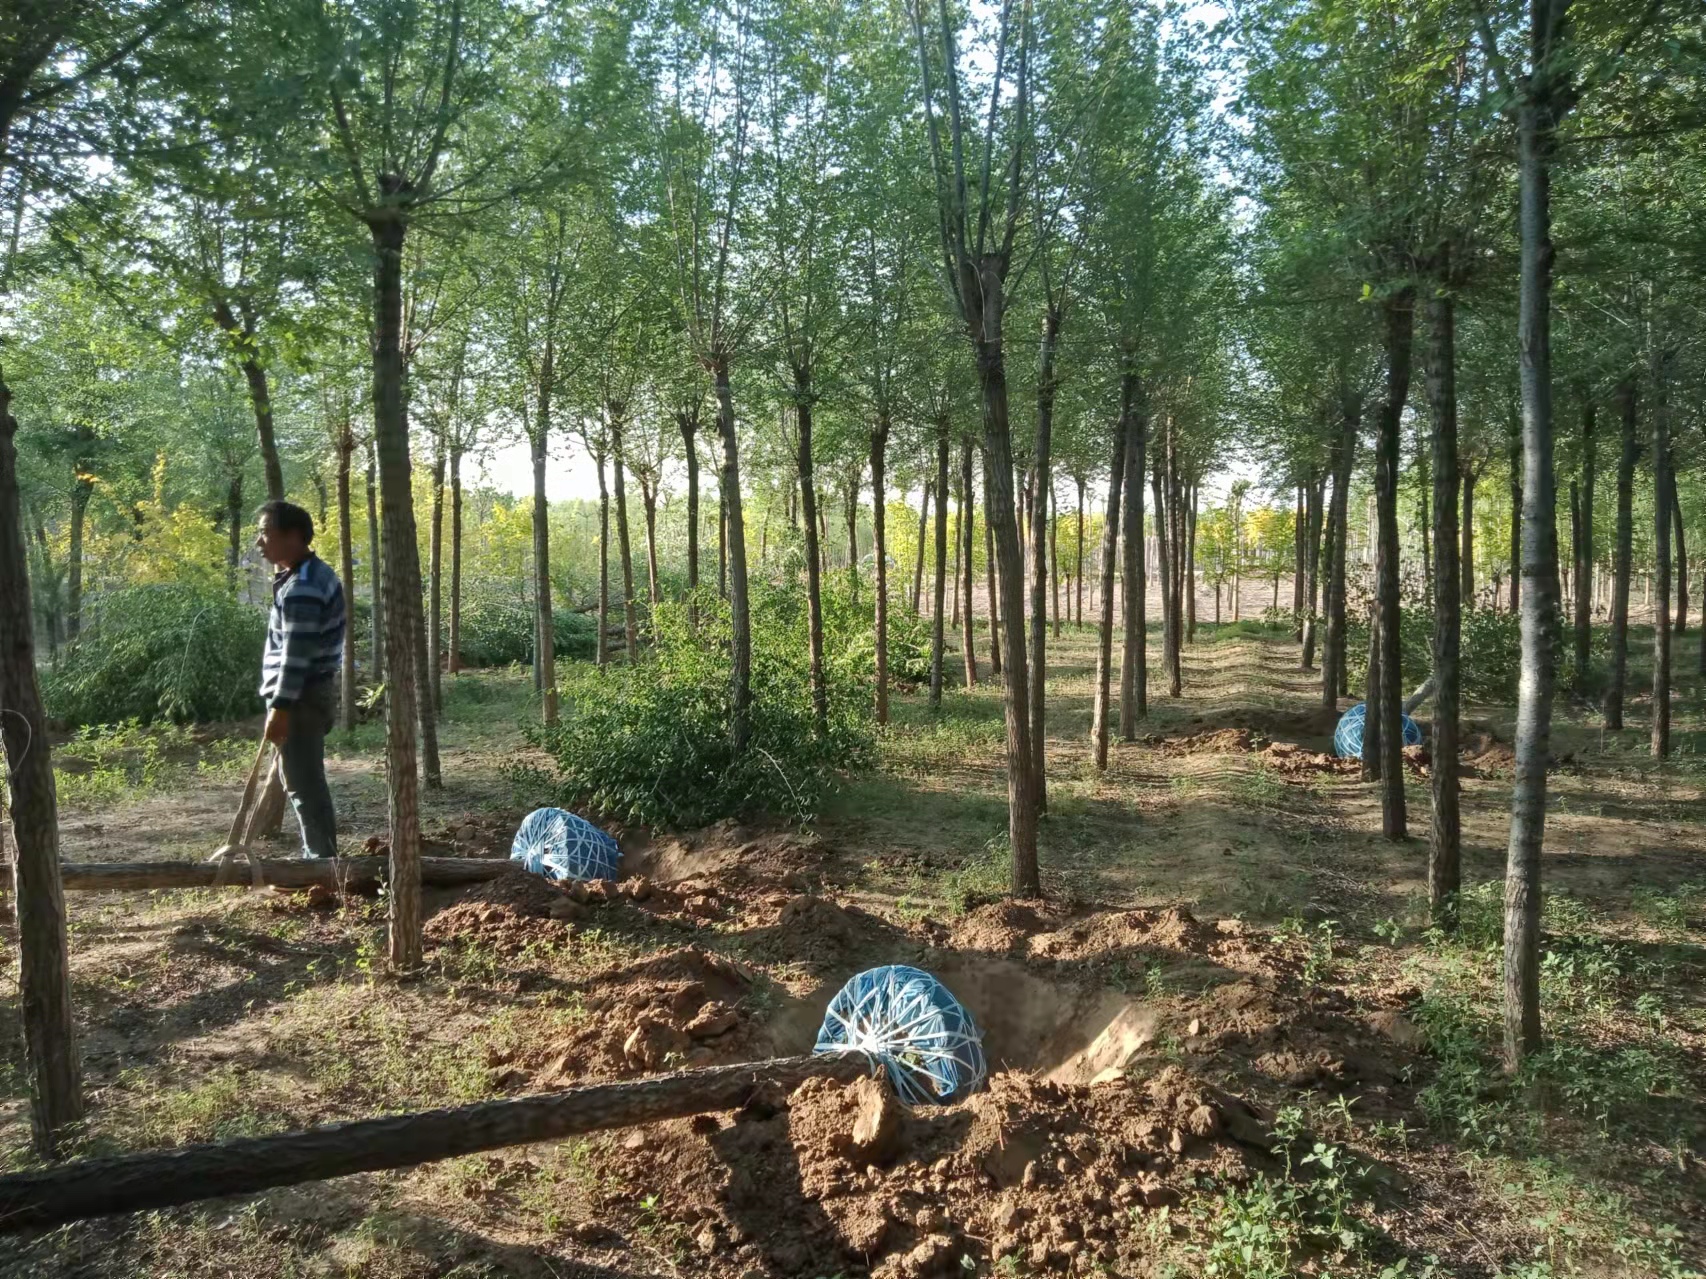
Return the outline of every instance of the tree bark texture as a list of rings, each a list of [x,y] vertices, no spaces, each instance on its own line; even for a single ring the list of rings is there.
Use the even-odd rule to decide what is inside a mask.
[[[377,448],[374,442],[369,441],[366,475],[366,498],[369,534],[369,547],[371,587],[370,614],[371,644],[371,677],[374,684],[382,683],[385,677],[384,574],[381,528],[378,512]]]
[[[985,498],[984,536],[986,557],[986,588],[988,601],[990,630],[990,665],[992,676],[998,679],[1002,676],[1002,646],[999,632],[1001,611],[993,526],[990,520],[990,484],[988,472],[988,459],[986,453],[982,458],[982,475]]]
[[[1137,721],[1148,717],[1147,672],[1145,529],[1143,483],[1147,457],[1148,412],[1144,386],[1138,373],[1129,367],[1121,376],[1121,429],[1125,437],[1124,456],[1125,479],[1122,488],[1122,577],[1125,587],[1122,597],[1122,639],[1120,732],[1123,741],[1135,742]]]
[[[346,599],[353,601],[356,587],[352,530],[351,494],[350,490],[352,455],[355,445],[350,424],[346,419],[341,426],[337,444],[338,464],[336,488],[340,549],[340,571]],[[347,733],[355,727],[356,702],[355,645],[347,634],[340,658],[340,723]]]
[[[1582,426],[1582,447],[1579,512],[1575,534],[1574,595],[1574,678],[1578,689],[1586,687],[1590,662],[1594,556],[1593,514],[1596,474],[1596,407],[1590,400],[1584,407]]]
[[[1411,381],[1415,293],[1408,287],[1385,304],[1387,370],[1386,393],[1380,419],[1381,483],[1379,494],[1379,554],[1377,559],[1381,678],[1381,742],[1384,750],[1382,803],[1383,833],[1389,841],[1407,838],[1407,815],[1403,761],[1401,640],[1400,627],[1398,501],[1401,420]]]
[[[1559,619],[1550,344],[1550,297],[1553,248],[1550,236],[1550,163],[1558,114],[1550,100],[1557,68],[1540,67],[1518,103],[1520,268],[1518,337],[1522,404],[1522,567],[1521,660],[1511,824],[1507,854],[1504,945],[1505,1049],[1507,1064],[1513,1069],[1540,1047],[1539,952],[1541,906],[1540,859],[1543,844],[1552,711],[1556,674],[1552,638]],[[1560,25],[1566,0],[1536,5],[1536,22],[1555,6]]]
[[[609,657],[608,622],[610,592],[609,567],[610,499],[605,471],[606,461],[605,450],[601,447],[592,451],[597,472],[599,499],[599,531],[598,548],[599,570],[599,591],[597,607],[597,624],[598,632],[595,643],[595,663],[601,669],[608,665]]]
[[[625,642],[629,665],[635,665],[638,659],[638,632],[630,529],[627,512],[625,474],[625,424],[626,404],[618,402],[608,402],[606,408],[610,446],[618,546],[623,588]]]
[[[56,792],[48,733],[36,672],[30,588],[15,440],[18,423],[10,411],[12,391],[0,378],[0,734],[7,765],[6,805],[15,845],[12,855],[18,946],[18,1012],[24,1039],[23,1070],[29,1101],[33,1149],[43,1159],[56,1157],[62,1137],[82,1118],[81,1065],[75,1032],[68,958],[68,937],[60,873]]]
[[[912,611],[915,615],[921,612],[923,579],[929,524],[929,515],[933,481],[927,481],[922,496],[911,600]]]
[[[963,515],[959,557],[960,567],[960,587],[964,605],[961,622],[965,686],[969,690],[977,685],[975,614],[973,592],[974,573],[975,519],[973,465],[973,444],[968,438],[961,444],[960,479]]]
[[[874,629],[875,719],[878,724],[887,724],[889,717],[888,620],[889,599],[886,530],[886,489],[885,478],[886,448],[891,426],[889,415],[884,411],[879,413],[871,432],[869,448],[869,463],[873,496],[874,582]]]
[[[1057,355],[1063,313],[1052,292],[1045,292],[1044,322],[1039,353],[1036,424],[1033,442],[1031,494],[1029,503],[1030,565],[1030,628],[1029,675],[1031,768],[1038,812],[1047,812],[1046,745],[1045,738],[1050,545],[1049,532],[1053,525],[1052,496],[1052,431],[1058,386]]]
[[[1457,900],[1461,882],[1461,835],[1459,766],[1460,646],[1460,590],[1458,573],[1457,506],[1459,471],[1457,405],[1455,378],[1455,296],[1444,286],[1431,291],[1427,304],[1429,345],[1425,370],[1425,387],[1432,414],[1433,587],[1434,623],[1432,657],[1435,682],[1432,755],[1430,778],[1432,808],[1428,870],[1430,912],[1435,925],[1453,931],[1457,922]]]
[[[717,426],[722,449],[721,493],[725,511],[731,626],[731,746],[737,752],[745,749],[750,733],[751,677],[751,626],[743,506],[741,494],[737,426],[733,410],[729,358],[724,352],[713,356],[711,369],[717,402]]]
[[[683,442],[687,479],[687,589],[690,595],[696,592],[699,584],[699,563],[700,505],[699,462],[696,445],[699,423],[699,409],[695,408],[680,410],[676,413],[677,425]]]
[[[1093,697],[1092,742],[1094,766],[1099,771],[1105,770],[1108,762],[1111,706],[1112,663],[1115,598],[1113,584],[1119,545],[1119,529],[1122,494],[1127,472],[1126,457],[1128,434],[1125,420],[1127,409],[1115,429],[1109,472],[1108,492],[1102,541],[1097,642],[1096,679]]]
[[[461,631],[462,525],[461,445],[453,439],[449,454],[449,465],[451,504],[451,533],[448,643],[447,652],[447,669],[452,675],[461,671],[460,641]]]
[[[422,962],[420,882],[421,840],[416,749],[417,689],[410,594],[416,616],[420,600],[417,544],[414,527],[408,433],[403,399],[402,306],[402,255],[407,225],[395,214],[370,224],[375,252],[375,305],[374,378],[375,438],[384,526],[384,608],[390,623],[385,629],[387,755],[386,760],[390,825],[389,964],[395,972],[413,972]]]
[[[810,682],[815,731],[820,738],[828,734],[828,699],[825,668],[822,597],[822,566],[813,453],[813,395],[809,370],[798,367],[795,371],[795,408],[797,420],[797,448],[796,463],[802,502],[807,577],[808,631]],[[938,616],[937,665],[940,651],[940,620]],[[938,571],[938,614],[940,610],[940,575]]]
[[[427,621],[427,665],[429,673],[434,718],[442,718],[442,683],[441,679],[443,576],[443,499],[446,461],[443,434],[435,435],[429,549],[429,597]]]
[[[1605,702],[1605,728],[1620,731],[1623,726],[1623,705],[1627,681],[1629,600],[1632,574],[1633,512],[1634,472],[1639,449],[1637,433],[1638,405],[1637,383],[1631,374],[1620,381],[1614,396],[1620,424],[1620,452],[1616,483],[1617,487],[1615,538],[1610,625],[1611,668]]]
[[[932,709],[940,709],[945,675],[944,670],[946,634],[946,587],[948,522],[947,517],[950,449],[949,418],[944,410],[936,422],[936,462],[934,484],[936,495],[934,530],[934,560],[932,586],[933,609],[932,613],[929,703]]]
[[[1670,752],[1672,661],[1671,593],[1672,589],[1671,535],[1676,499],[1669,427],[1668,400],[1663,355],[1655,356],[1651,406],[1652,458],[1654,474],[1654,636],[1652,690],[1653,709],[1650,730],[1650,752],[1655,759],[1667,758]]]

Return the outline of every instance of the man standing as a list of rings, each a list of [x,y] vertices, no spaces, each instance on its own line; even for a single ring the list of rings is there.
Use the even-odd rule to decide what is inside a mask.
[[[279,751],[286,788],[300,824],[305,857],[336,857],[335,813],[324,766],[324,738],[333,724],[337,706],[336,682],[347,625],[343,589],[335,572],[311,551],[314,523],[305,508],[277,499],[259,507],[256,546],[264,558],[276,567],[260,691],[267,708],[264,735]]]

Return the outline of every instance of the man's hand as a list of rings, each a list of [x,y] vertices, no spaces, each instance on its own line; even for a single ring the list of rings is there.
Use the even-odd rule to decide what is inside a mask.
[[[265,740],[281,747],[287,738],[289,727],[289,709],[273,707],[268,712],[264,728],[264,736]]]

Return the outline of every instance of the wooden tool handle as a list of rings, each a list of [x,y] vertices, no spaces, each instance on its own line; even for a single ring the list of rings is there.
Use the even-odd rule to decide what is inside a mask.
[[[258,783],[270,744],[263,735],[253,763],[249,772],[239,808],[233,821],[227,843],[233,845],[242,843]]]

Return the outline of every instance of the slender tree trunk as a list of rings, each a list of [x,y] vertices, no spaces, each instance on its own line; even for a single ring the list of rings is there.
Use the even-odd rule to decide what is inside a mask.
[[[657,607],[661,601],[661,589],[658,572],[657,533],[657,509],[658,493],[656,481],[642,478],[642,506],[645,525],[648,581],[648,595],[651,616],[655,619]]]
[[[886,447],[891,426],[889,414],[884,410],[879,413],[870,437],[869,460],[873,499],[873,519],[875,666],[875,719],[878,724],[887,724],[889,717],[888,616],[889,601],[886,532],[886,498],[885,475]]]
[[[822,599],[822,568],[820,534],[814,473],[813,442],[813,395],[809,368],[795,368],[795,404],[798,430],[796,463],[802,504],[807,575],[808,629],[810,680],[815,730],[820,739],[828,736],[828,699],[825,667]],[[938,569],[937,667],[940,659],[940,573]]]
[[[630,529],[626,504],[624,420],[626,405],[613,402],[606,405],[610,443],[618,546],[623,589],[625,639],[629,665],[635,665],[638,659],[638,630]]]
[[[1120,419],[1116,426],[1110,465],[1100,571],[1102,586],[1098,597],[1099,612],[1097,642],[1096,681],[1093,696],[1092,743],[1094,767],[1099,771],[1105,770],[1108,762],[1110,728],[1114,610],[1113,582],[1119,547],[1120,517],[1123,489],[1127,476],[1128,421],[1132,411],[1130,402],[1134,381],[1129,374],[1122,381],[1122,405]]]
[[[1081,476],[1076,479],[1077,495],[1077,512],[1075,556],[1072,585],[1074,621],[1075,628],[1083,629],[1085,506],[1086,480]]]
[[[721,490],[721,468],[719,463],[719,492],[718,496],[719,512],[718,576],[719,582],[719,597],[724,600],[728,599],[728,511],[726,495]]]
[[[745,749],[750,733],[751,675],[751,632],[743,505],[741,497],[737,426],[733,410],[728,355],[719,352],[712,358],[712,371],[718,408],[717,426],[723,449],[721,489],[726,513],[729,590],[732,630],[731,657],[731,746],[737,753]]]
[[[1302,643],[1300,669],[1307,671],[1313,670],[1318,637],[1318,621],[1320,589],[1321,540],[1325,486],[1325,478],[1312,470],[1306,486],[1304,525],[1304,574]]]
[[[1147,455],[1148,411],[1145,389],[1138,374],[1128,367],[1122,376],[1122,425],[1126,438],[1124,453],[1125,478],[1122,487],[1122,575],[1126,586],[1122,599],[1121,736],[1126,742],[1136,741],[1136,722],[1148,715],[1147,672],[1145,525],[1143,485]]]
[[[74,642],[80,635],[82,619],[85,532],[87,508],[93,493],[94,483],[85,470],[85,464],[79,462],[74,468],[75,474],[71,491],[67,580],[67,635]]]
[[[227,589],[234,598],[238,593],[238,569],[241,561],[244,527],[243,477],[240,468],[232,475],[228,486],[226,515],[228,528],[227,565]]]
[[[12,391],[0,377],[0,708],[0,734],[7,765],[6,800],[15,848],[11,852],[17,939],[18,1018],[23,1030],[23,1079],[29,1099],[33,1150],[42,1159],[57,1157],[62,1139],[83,1117],[81,1065],[75,1030],[68,956],[68,938],[60,870],[56,792],[47,725],[36,675],[27,551],[24,537],[15,435],[19,424],[10,412]]]
[[[960,606],[961,550],[963,543],[963,527],[965,515],[966,497],[959,487],[956,471],[954,494],[956,505],[952,531],[953,557],[951,580],[952,599],[951,628],[956,630],[960,624]]]
[[[375,449],[378,459],[386,561],[383,582],[384,609],[390,623],[385,629],[387,750],[386,767],[390,811],[389,964],[397,973],[417,971],[422,961],[420,882],[421,841],[416,750],[417,696],[414,643],[420,598],[418,552],[414,525],[402,347],[402,256],[406,224],[395,216],[371,224],[375,253],[375,324],[374,358]]]
[[[1520,427],[1512,430],[1512,437],[1509,453],[1509,484],[1511,507],[1509,549],[1510,611],[1515,614],[1520,612],[1522,582],[1521,539],[1523,500],[1523,449]]]
[[[601,669],[607,666],[609,658],[608,625],[610,595],[609,584],[610,497],[605,474],[606,452],[601,448],[593,451],[598,480],[599,502],[599,534],[598,547],[599,569],[599,591],[597,611],[597,633],[595,651],[596,665]]]
[[[1294,640],[1301,645],[1305,625],[1303,597],[1304,593],[1307,527],[1308,523],[1306,485],[1298,484],[1295,488],[1294,501],[1293,596],[1292,611]],[[1274,608],[1278,608],[1278,586],[1279,574],[1276,568]]]
[[[921,610],[923,579],[933,481],[927,481],[924,488],[921,506],[911,603],[913,614],[919,614]]]
[[[990,633],[990,665],[992,676],[998,679],[1002,676],[1002,645],[1000,637],[1000,596],[997,579],[997,563],[994,546],[994,532],[990,517],[990,481],[988,471],[988,459],[986,454],[982,460],[983,481],[985,497],[985,519],[984,524],[986,560],[986,586],[989,605]]]
[[[351,482],[352,456],[355,445],[347,414],[338,438],[337,504],[340,550],[340,570],[346,599],[354,600],[356,585],[352,529]],[[345,732],[353,731],[356,721],[356,692],[355,645],[346,638],[340,658],[340,721]]]
[[[1365,672],[1363,745],[1361,755],[1361,780],[1366,781],[1380,781],[1387,763],[1383,751],[1384,723],[1378,709],[1382,703],[1382,679],[1379,611],[1377,601],[1369,610],[1369,642]],[[1384,468],[1384,461],[1377,448],[1376,459],[1377,473]]]
[[[1199,485],[1194,481],[1189,484],[1189,502],[1187,510],[1186,553],[1184,559],[1184,579],[1181,588],[1184,594],[1184,605],[1187,622],[1187,642],[1194,644],[1197,626],[1196,605],[1196,587],[1197,573],[1196,540],[1198,513]]]
[[[442,605],[443,523],[443,498],[446,462],[443,436],[440,432],[435,437],[429,549],[429,609],[427,621],[427,658],[435,717],[442,718],[441,641]]]
[[[1553,698],[1556,675],[1552,638],[1558,621],[1557,572],[1549,313],[1553,248],[1550,237],[1550,163],[1558,116],[1552,96],[1558,68],[1541,66],[1518,103],[1521,257],[1519,320],[1523,461],[1522,561],[1521,676],[1515,747],[1515,774],[1507,862],[1504,947],[1505,1053],[1511,1070],[1540,1047],[1539,948],[1541,906],[1540,857],[1543,843]],[[1559,28],[1568,0],[1558,3]]]
[[[1172,589],[1174,575],[1171,542],[1172,509],[1165,504],[1164,461],[1168,449],[1158,445],[1150,470],[1150,491],[1155,513],[1155,534],[1157,546],[1157,574],[1162,615],[1163,665],[1170,675],[1172,667],[1174,603]],[[1166,431],[1169,448],[1171,435],[1171,419],[1169,414]]]
[[[1362,413],[1361,400],[1347,391],[1341,398],[1341,434],[1335,456],[1334,488],[1329,517],[1331,540],[1327,577],[1326,634],[1323,657],[1323,704],[1327,710],[1336,710],[1339,697],[1347,690],[1348,678],[1346,574],[1348,545],[1349,489]]]
[[[699,585],[700,483],[696,441],[700,415],[696,409],[677,411],[676,417],[678,428],[682,438],[687,475],[687,503],[686,520],[687,542],[687,589],[690,596],[695,594]],[[696,604],[690,604],[690,614],[696,616]]]
[[[975,510],[973,502],[973,445],[968,438],[961,444],[960,481],[964,518],[962,522],[960,562],[960,587],[964,602],[962,621],[962,647],[966,689],[973,689],[977,682],[977,666],[975,636],[975,614],[973,597],[975,530]]]
[[[558,722],[558,698],[555,677],[553,590],[550,578],[549,513],[546,485],[546,470],[549,424],[549,387],[547,379],[552,361],[552,345],[546,341],[537,417],[530,437],[533,479],[533,499],[532,520],[536,640],[535,645],[535,669],[542,700],[542,721],[549,729]]]
[[[1033,769],[1025,629],[1024,566],[1014,507],[1007,390],[1002,352],[998,341],[978,343],[978,369],[982,397],[986,460],[987,520],[993,530],[1002,603],[1001,645],[1006,673],[1005,698],[1009,791],[1009,837],[1012,862],[1012,893],[1022,898],[1041,895],[1037,850],[1040,785]]]
[[[1430,773],[1432,809],[1428,872],[1430,911],[1435,925],[1453,931],[1457,923],[1457,899],[1461,882],[1461,830],[1459,797],[1460,597],[1457,560],[1458,432],[1455,375],[1455,297],[1447,285],[1431,290],[1427,300],[1429,348],[1425,368],[1425,387],[1433,418],[1432,476],[1433,480],[1434,568],[1432,585],[1435,620],[1431,655],[1435,680],[1432,759]]]
[[[844,503],[848,540],[848,563],[847,567],[848,587],[851,599],[856,603],[859,595],[858,501],[860,485],[857,470],[849,477]]]
[[[1030,733],[1032,781],[1039,813],[1047,812],[1046,743],[1046,703],[1050,544],[1050,531],[1053,527],[1052,492],[1052,430],[1058,386],[1057,353],[1063,312],[1053,296],[1045,297],[1044,322],[1039,352],[1036,426],[1034,434],[1030,493],[1028,502],[1031,568],[1029,680],[1030,684]],[[1058,615],[1058,587],[1055,592]]]
[[[1381,647],[1381,731],[1383,751],[1383,834],[1392,841],[1407,838],[1406,796],[1404,787],[1399,578],[1398,489],[1400,473],[1400,428],[1411,376],[1415,292],[1407,287],[1385,304],[1387,369],[1386,397],[1380,417],[1380,443],[1383,465],[1379,495],[1379,554],[1377,560]]]
[[[1476,466],[1465,464],[1462,471],[1461,537],[1462,543],[1459,564],[1461,579],[1460,603],[1463,610],[1473,609],[1475,605],[1474,548],[1474,496],[1478,476]]]
[[[1579,516],[1577,523],[1575,567],[1574,648],[1575,683],[1579,689],[1587,686],[1590,660],[1594,557],[1593,508],[1595,497],[1596,465],[1596,407],[1590,399],[1584,407],[1582,427],[1582,451]]]
[[[213,318],[239,353],[239,366],[244,377],[257,427],[257,433],[264,467],[268,500],[284,500],[285,488],[275,432],[273,410],[265,368],[254,355],[256,335],[253,324],[246,319],[241,322],[224,298],[215,298],[212,304]]]
[[[1673,580],[1676,596],[1674,631],[1678,636],[1686,632],[1689,607],[1688,590],[1688,568],[1683,516],[1677,492],[1675,460],[1673,456],[1669,465],[1671,497],[1670,507],[1673,520],[1673,536],[1675,552],[1675,565]]]
[[[377,448],[371,440],[368,449],[366,476],[366,497],[369,537],[371,592],[370,612],[372,651],[371,662],[372,680],[376,685],[384,682],[386,645],[384,619],[384,565],[382,555],[381,525],[378,514],[378,485],[376,469]]]
[[[1654,481],[1654,638],[1652,690],[1653,711],[1650,734],[1651,755],[1659,760],[1668,757],[1670,749],[1672,661],[1672,631],[1670,607],[1672,584],[1672,572],[1670,539],[1676,500],[1669,425],[1666,353],[1655,353],[1653,361],[1651,420]]]
[[[1638,451],[1636,426],[1638,418],[1637,383],[1631,374],[1620,381],[1614,396],[1618,411],[1621,446],[1617,476],[1617,501],[1611,612],[1611,668],[1605,703],[1605,728],[1620,731],[1623,727],[1623,705],[1627,679],[1629,599],[1632,575],[1633,499],[1634,472]]]
[[[940,710],[944,681],[946,584],[948,523],[947,518],[950,448],[949,419],[945,410],[936,421],[936,466],[934,486],[937,497],[935,507],[933,593],[929,703],[932,709]]]
[[[451,500],[451,556],[447,668],[452,675],[462,670],[460,650],[461,626],[462,520],[461,444],[453,441],[450,449],[449,460]]]

